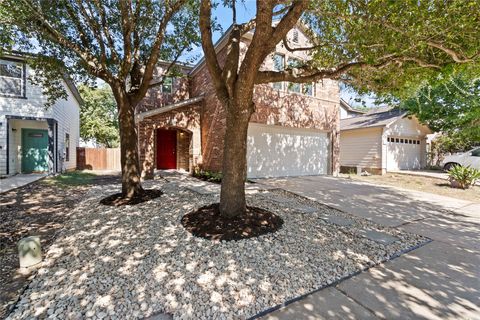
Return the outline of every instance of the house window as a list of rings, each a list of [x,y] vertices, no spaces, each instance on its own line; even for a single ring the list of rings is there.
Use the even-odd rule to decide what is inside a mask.
[[[69,161],[70,147],[70,137],[68,133],[66,133],[65,136],[65,161],[67,162]]]
[[[25,97],[25,64],[21,62],[5,60],[0,60],[0,95],[15,97]]]
[[[298,83],[289,83],[288,86],[288,91],[291,92],[296,93],[300,93],[301,91],[301,85]]]
[[[292,40],[294,43],[298,43],[299,41],[299,35],[298,30],[294,29],[293,31],[293,35]]]
[[[305,83],[307,84],[303,84],[303,93],[308,96],[314,96],[314,84],[312,83]]]
[[[299,93],[301,92],[301,84],[297,83],[289,83],[288,87],[288,91],[290,92]],[[291,68],[295,68],[300,66],[301,64],[299,59],[293,58],[288,58],[288,66]]]
[[[171,77],[165,77],[165,78],[162,85],[162,93],[172,93],[173,89],[173,78]]]
[[[274,70],[277,71],[283,71],[285,68],[285,56],[282,54],[277,53],[273,55]],[[283,88],[283,83],[281,82],[277,82],[273,83],[273,88],[278,90],[282,90]]]

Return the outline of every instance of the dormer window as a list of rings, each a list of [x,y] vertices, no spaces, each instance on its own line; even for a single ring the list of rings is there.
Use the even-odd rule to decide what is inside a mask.
[[[25,97],[25,65],[23,62],[3,59],[2,59],[0,61],[0,95],[10,97]]]
[[[162,93],[172,93],[173,91],[173,78],[171,77],[165,77],[165,78],[162,85]]]
[[[298,30],[294,29],[293,31],[293,35],[292,40],[294,43],[298,43],[299,41],[299,35]]]

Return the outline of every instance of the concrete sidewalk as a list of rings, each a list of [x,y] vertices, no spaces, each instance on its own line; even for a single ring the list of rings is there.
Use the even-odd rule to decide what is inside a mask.
[[[47,176],[47,174],[19,174],[12,176],[2,179],[0,179],[0,193],[3,193],[23,186],[41,179]]]
[[[258,182],[272,186],[274,185],[381,224],[399,228],[431,238],[432,242],[420,248],[344,281],[335,286],[320,291],[268,315],[264,319],[427,319],[480,319],[479,297],[480,293],[480,204],[426,193],[375,185],[368,183],[324,176],[325,177],[302,177],[258,180]]]

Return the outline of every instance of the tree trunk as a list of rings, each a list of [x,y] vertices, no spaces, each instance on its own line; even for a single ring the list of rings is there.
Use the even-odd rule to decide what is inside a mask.
[[[122,193],[124,198],[131,198],[142,193],[143,189],[141,185],[139,163],[137,129],[135,123],[135,119],[134,114],[135,106],[131,104],[126,94],[117,91],[115,95],[116,101],[118,106],[118,110],[120,138],[121,164],[122,172]]]
[[[233,106],[227,107],[226,129],[224,141],[222,178],[220,201],[220,211],[221,215],[231,218],[246,213],[245,184],[247,163],[246,156],[246,150],[248,128],[248,124],[252,113],[248,108],[237,103]]]

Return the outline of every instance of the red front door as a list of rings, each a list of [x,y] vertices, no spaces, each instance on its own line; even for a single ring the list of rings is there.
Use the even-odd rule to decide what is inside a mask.
[[[176,169],[176,146],[177,138],[175,130],[168,130],[158,129],[157,132],[157,169]]]

